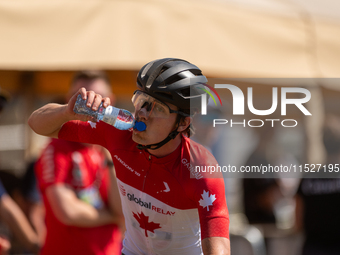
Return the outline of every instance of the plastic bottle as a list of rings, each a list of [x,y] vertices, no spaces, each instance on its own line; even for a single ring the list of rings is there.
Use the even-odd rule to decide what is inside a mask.
[[[79,114],[88,115],[99,121],[99,120],[111,125],[118,129],[122,130],[126,130],[131,128],[135,128],[140,131],[144,131],[146,127],[144,123],[135,121],[134,117],[129,111],[111,106],[104,108],[101,103],[97,111],[94,111],[88,107],[87,108],[86,101],[88,100],[83,100],[80,94],[79,94],[73,109],[75,113]]]

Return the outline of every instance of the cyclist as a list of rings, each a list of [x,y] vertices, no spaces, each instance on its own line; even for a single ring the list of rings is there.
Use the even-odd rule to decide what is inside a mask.
[[[66,105],[48,104],[37,110],[30,116],[29,124],[34,131],[42,135],[79,142],[102,145],[110,151],[114,163],[126,226],[122,255],[147,254],[230,254],[229,231],[229,219],[225,196],[224,182],[222,178],[206,178],[203,173],[195,172],[195,166],[217,166],[215,158],[202,146],[190,140],[192,115],[198,112],[203,85],[207,80],[198,67],[182,59],[167,58],[153,61],[142,67],[138,74],[137,81],[138,89],[131,98],[135,108],[135,119],[146,124],[145,131],[126,131],[119,130],[103,122],[94,123],[88,116],[74,114],[73,109],[76,99],[79,93],[93,110],[97,110],[100,103],[107,107],[110,103],[109,99],[82,88],[74,95]]]

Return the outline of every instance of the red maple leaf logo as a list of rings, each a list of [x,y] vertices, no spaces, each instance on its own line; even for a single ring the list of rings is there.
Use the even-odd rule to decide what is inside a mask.
[[[145,236],[148,237],[147,230],[153,233],[155,229],[161,228],[159,223],[149,222],[149,216],[145,216],[143,212],[135,214],[133,211],[133,215],[134,217],[137,221],[142,229],[145,229]]]

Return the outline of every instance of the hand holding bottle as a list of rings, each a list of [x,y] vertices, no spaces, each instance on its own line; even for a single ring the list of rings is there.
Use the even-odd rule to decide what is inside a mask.
[[[144,131],[146,127],[143,122],[135,122],[133,115],[129,111],[111,106],[104,108],[103,102],[99,105],[98,110],[93,110],[93,107],[89,109],[87,102],[89,100],[84,100],[80,94],[77,97],[73,110],[75,113],[89,116],[94,119],[98,121],[102,121],[115,127],[121,130],[126,130],[134,127],[140,131]]]
[[[91,90],[87,91],[85,87],[82,87],[71,97],[67,105],[67,109],[66,114],[72,116],[69,120],[93,121],[96,119],[86,114],[79,114],[74,111],[74,107],[76,103],[78,98],[80,97],[85,100],[85,104],[84,107],[87,107],[95,112],[95,110],[96,112],[101,104],[104,108],[105,108],[109,106],[111,103],[111,99],[108,97],[104,97]]]

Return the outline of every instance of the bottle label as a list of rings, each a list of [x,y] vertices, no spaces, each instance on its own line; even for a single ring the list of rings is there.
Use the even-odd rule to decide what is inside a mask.
[[[133,116],[129,111],[122,109],[118,109],[119,111],[116,122],[114,126],[118,129],[122,130],[126,130],[131,128],[135,125],[134,124],[135,121]]]
[[[105,112],[103,116],[102,121],[107,123],[113,126],[114,126],[115,122],[116,122],[117,116],[119,112],[119,109],[111,106],[108,106],[105,110]]]

